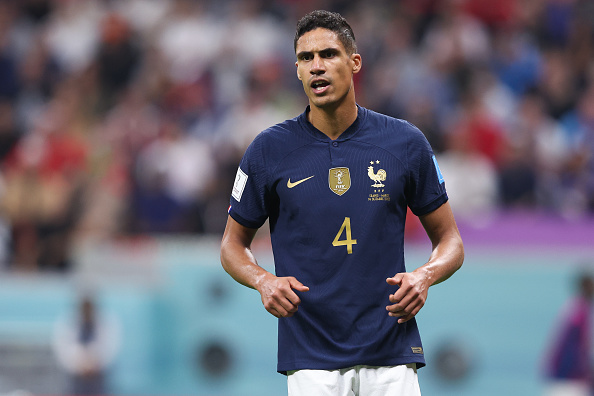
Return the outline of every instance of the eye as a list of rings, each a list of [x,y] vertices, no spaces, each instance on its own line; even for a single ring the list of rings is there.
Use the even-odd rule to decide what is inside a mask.
[[[336,56],[336,52],[331,50],[327,50],[320,53],[320,55],[324,58],[332,58]]]

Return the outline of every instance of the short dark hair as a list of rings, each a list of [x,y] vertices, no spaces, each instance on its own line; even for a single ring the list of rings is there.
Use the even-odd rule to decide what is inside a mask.
[[[294,49],[296,52],[297,40],[306,33],[317,28],[324,28],[336,33],[348,54],[356,53],[357,47],[353,30],[344,17],[338,13],[322,10],[316,10],[307,14],[298,21],[294,41]]]

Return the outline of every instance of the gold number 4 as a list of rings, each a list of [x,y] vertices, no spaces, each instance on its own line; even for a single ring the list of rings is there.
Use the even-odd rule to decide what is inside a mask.
[[[346,217],[340,229],[336,235],[332,243],[333,246],[347,246],[347,253],[351,255],[353,250],[352,246],[357,243],[357,239],[352,239],[350,217]],[[346,239],[341,240],[340,238],[344,231],[346,234]]]

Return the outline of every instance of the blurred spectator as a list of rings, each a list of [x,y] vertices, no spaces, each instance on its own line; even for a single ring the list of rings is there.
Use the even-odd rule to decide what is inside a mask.
[[[138,155],[135,174],[136,186],[133,197],[133,204],[130,208],[133,220],[132,228],[135,232],[146,233],[204,232],[202,221],[205,197],[209,187],[216,177],[213,159],[208,146],[205,142],[184,133],[176,122],[164,122],[159,137],[141,150]]]
[[[577,78],[580,82],[586,82],[594,52],[594,2],[587,0],[577,0],[572,8],[572,19],[569,27],[570,31],[570,40],[568,44],[568,51],[570,55],[570,61],[573,70]]]
[[[576,0],[548,0],[544,2],[543,22],[541,36],[542,42],[551,47],[558,47],[562,48],[567,47],[571,34],[574,11]]]
[[[11,4],[3,2],[0,6],[0,97],[5,98],[13,98],[17,94],[19,87],[19,83],[17,70],[18,68],[16,56],[17,56],[17,48],[15,48],[15,40],[13,35],[14,31],[11,24],[11,19],[15,17],[15,11]]]
[[[483,97],[485,92],[479,89],[475,86],[470,85],[462,92],[462,96],[457,111],[452,118],[452,124],[448,126],[449,134],[459,134],[461,139],[465,140],[468,150],[484,156],[495,166],[501,166],[507,143],[504,127],[492,114],[487,111]]]
[[[563,204],[560,195],[562,188],[562,172],[570,157],[570,149],[560,124],[547,114],[543,99],[533,91],[523,96],[518,106],[510,125],[508,135],[509,147],[507,151],[506,168],[502,173],[500,178],[503,204],[508,207],[520,207],[529,208],[537,205],[548,209],[559,210]]]
[[[439,69],[446,73],[455,73],[466,64],[477,65],[488,61],[490,46],[490,39],[485,26],[472,15],[463,11],[463,2],[452,0],[441,1],[441,8],[437,19],[432,23],[425,36],[425,44],[433,59],[434,64],[439,65]]]
[[[496,30],[493,35],[493,44],[491,58],[491,63],[495,73],[501,82],[507,86],[516,95],[521,95],[537,84],[541,76],[542,60],[542,55],[537,47],[533,37],[529,36],[526,31],[516,28],[512,27]]]
[[[5,189],[1,207],[12,228],[12,268],[29,271],[41,269],[50,270],[63,270],[69,267],[69,250],[73,227],[80,212],[79,198],[83,187],[87,150],[84,140],[78,135],[76,127],[79,89],[73,84],[65,84],[49,106],[40,121],[40,125],[19,141],[5,162]]]
[[[80,72],[91,64],[98,47],[100,38],[100,23],[105,13],[104,4],[96,0],[64,0],[54,2],[54,9],[44,27],[44,31],[37,33],[45,38],[45,43],[51,54],[57,61],[61,69],[68,74]]]
[[[102,22],[101,27],[101,36],[96,61],[98,77],[98,81],[101,92],[101,108],[110,109],[115,104],[115,100],[120,93],[126,88],[133,78],[140,60],[140,52],[132,36],[128,22],[118,15],[114,13],[106,16]]]
[[[109,394],[109,390],[106,375],[108,369],[117,355],[121,340],[121,330],[117,321],[113,317],[101,312],[96,300],[90,296],[83,296],[77,303],[76,310],[73,315],[59,318],[55,326],[53,337],[53,348],[57,361],[70,377],[70,389],[67,390],[68,394],[83,396],[93,396]]]
[[[575,106],[578,93],[578,89],[576,77],[573,73],[567,58],[567,53],[561,50],[549,50],[543,54],[543,66],[542,75],[538,84],[539,93],[546,105],[548,114],[558,120]]]
[[[500,0],[496,2],[490,2],[482,0],[467,0],[463,2],[465,11],[473,15],[482,21],[489,27],[507,27],[517,11],[517,3],[521,3],[521,0]]]
[[[592,83],[578,99],[578,105],[564,115],[562,122],[567,142],[571,149],[572,156],[563,173],[563,189],[567,198],[563,209],[571,210],[578,215],[587,212],[594,212],[594,83]]]
[[[18,127],[16,117],[15,110],[11,102],[7,100],[0,99],[0,164],[12,150],[15,145],[19,140],[21,132]]]
[[[575,296],[562,308],[557,327],[546,362],[545,374],[549,382],[545,394],[547,396],[584,396],[591,395],[592,384],[592,358],[591,341],[592,319],[591,314],[594,295],[594,279],[590,273],[583,273],[578,277],[575,287]]]
[[[477,225],[483,225],[494,214],[497,203],[497,175],[495,166],[485,155],[473,149],[469,140],[465,134],[451,131],[446,138],[446,150],[437,157],[442,172],[448,186],[449,202],[456,214],[461,220]]]
[[[40,37],[35,37],[30,46],[23,56],[19,70],[19,80],[21,85],[15,101],[15,106],[19,125],[24,131],[28,131],[34,128],[39,121],[39,117],[43,114],[44,108],[47,103],[56,92],[56,88],[60,81],[62,74],[56,61],[49,53],[47,49],[44,45]]]
[[[167,74],[175,81],[191,82],[200,77],[214,59],[222,45],[221,39],[224,31],[222,24],[223,20],[219,19],[214,15],[207,12],[205,3],[201,1],[183,0],[174,0],[171,11],[165,19],[155,39],[155,44],[163,58],[167,63]]]
[[[279,90],[277,84],[283,78],[278,69],[279,65],[274,59],[264,59],[254,65],[252,72],[246,76],[246,94],[233,106],[229,110],[226,117],[219,126],[219,135],[215,140],[225,139],[226,144],[235,146],[243,152],[256,136],[259,133],[268,127],[270,123],[289,115],[284,105],[288,102],[280,97],[283,92]]]

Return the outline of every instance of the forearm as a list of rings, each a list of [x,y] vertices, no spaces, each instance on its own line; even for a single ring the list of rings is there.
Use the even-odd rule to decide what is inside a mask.
[[[429,286],[443,282],[455,273],[462,265],[464,258],[464,251],[463,242],[453,216],[449,203],[447,202],[430,214],[420,217],[420,219],[432,243],[432,251],[429,260],[415,271],[423,275],[427,280]]]
[[[296,312],[301,301],[295,291],[305,292],[310,289],[293,277],[283,277],[279,278],[259,266],[250,248],[256,230],[242,226],[229,216],[221,245],[221,263],[226,272],[242,285],[255,289],[260,293],[263,304],[267,311],[276,317],[290,317]]]
[[[428,281],[429,285],[434,285],[442,282],[446,280],[450,277],[461,267],[464,260],[464,250],[462,241],[458,233],[444,238],[440,242],[434,245],[429,259],[426,264],[422,265],[413,272],[422,273]]]
[[[225,271],[239,283],[250,288],[257,289],[263,279],[273,275],[258,265],[257,261],[250,248],[252,242],[257,230],[242,226],[229,216],[221,244],[221,253],[220,255],[221,263]]]
[[[221,262],[224,269],[229,275],[239,283],[252,289],[256,289],[261,280],[271,274],[267,271],[258,265],[257,261],[250,248],[228,241],[224,238],[221,246]]]

